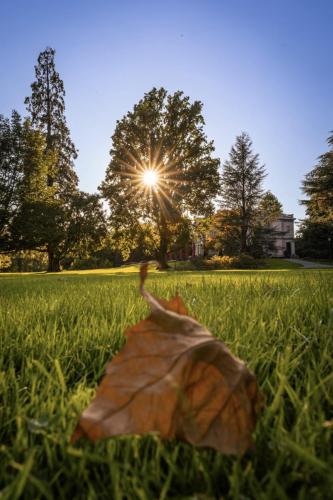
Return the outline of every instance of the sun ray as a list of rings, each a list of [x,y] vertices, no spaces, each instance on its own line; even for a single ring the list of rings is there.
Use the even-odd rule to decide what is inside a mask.
[[[142,182],[143,182],[145,186],[152,188],[156,187],[158,183],[158,179],[159,180],[157,171],[153,169],[148,169],[144,171],[142,177]]]
[[[117,174],[126,179],[126,186],[125,190],[132,199],[133,206],[140,197],[145,198],[147,205],[147,216],[149,219],[149,212],[152,216],[159,209],[164,216],[171,217],[177,216],[175,210],[175,200],[183,198],[182,187],[188,185],[188,181],[184,179],[176,159],[172,158],[175,146],[168,151],[163,151],[163,141],[153,147],[149,143],[147,154],[132,148],[124,153],[123,158],[118,160],[119,167]]]

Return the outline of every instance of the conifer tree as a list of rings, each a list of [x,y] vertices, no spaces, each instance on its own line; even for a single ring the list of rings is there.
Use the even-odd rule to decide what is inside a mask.
[[[313,222],[333,222],[333,131],[327,141],[330,149],[319,157],[319,162],[305,177],[303,184],[303,192],[310,198],[301,201],[306,206],[307,214]]]
[[[229,222],[239,229],[240,241],[240,253],[248,251],[248,239],[250,235],[250,229],[254,226],[256,222],[258,206],[263,193],[262,183],[265,176],[265,170],[264,166],[259,164],[259,155],[252,152],[252,142],[248,134],[243,133],[236,138],[235,145],[232,146],[228,160],[223,164],[222,183],[222,207],[231,211],[232,216]]]
[[[74,160],[77,156],[77,152],[71,139],[65,116],[65,95],[64,84],[55,68],[55,49],[47,48],[39,55],[35,71],[36,80],[31,85],[32,92],[31,96],[26,98],[27,109],[31,116],[32,125],[45,135],[45,161],[50,167],[47,176],[47,186],[54,188],[54,197],[64,208],[70,204],[72,197],[76,195],[77,191],[78,178],[74,170]],[[54,236],[54,224],[51,225],[49,234],[48,253],[49,262],[48,271],[60,271],[59,252],[55,244],[57,240]],[[55,161],[50,161],[51,156]],[[48,227],[43,224],[43,228]]]
[[[306,206],[306,213],[307,217],[303,220],[299,228],[296,242],[297,246],[297,252],[300,256],[305,257],[325,258],[332,257],[333,225],[333,132],[331,132],[327,141],[329,146],[329,150],[321,155],[317,164],[305,177],[302,187],[303,191],[309,198],[300,202]]]

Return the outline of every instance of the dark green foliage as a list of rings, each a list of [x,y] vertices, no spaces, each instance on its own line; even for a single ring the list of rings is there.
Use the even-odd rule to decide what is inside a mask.
[[[303,182],[303,191],[309,198],[306,200],[302,200],[302,202],[306,207],[307,214],[312,221],[324,222],[333,220],[333,132],[332,132],[327,141],[330,148],[328,151],[320,156],[318,164],[305,176],[305,180]]]
[[[262,258],[270,255],[274,252],[275,248],[275,236],[277,233],[273,228],[267,225],[262,224],[260,220],[259,220],[256,226],[251,229],[248,245],[248,250],[249,254],[256,258]]]
[[[100,188],[103,195],[109,203],[111,211],[111,222],[115,230],[134,232],[138,226],[138,221],[151,224],[157,235],[156,249],[155,253],[163,268],[166,264],[165,257],[171,245],[173,228],[178,224],[183,224],[188,212],[194,216],[210,214],[213,210],[213,201],[218,192],[219,180],[218,166],[220,161],[212,156],[214,150],[213,143],[208,141],[203,131],[204,121],[202,114],[202,103],[198,101],[192,103],[181,91],[169,95],[164,88],[154,88],[118,123],[112,139],[111,160],[107,169],[105,179]],[[157,170],[159,179],[157,189],[145,189],[141,179],[145,169]]]
[[[302,257],[325,258],[332,257],[333,250],[333,246],[332,242],[333,238],[333,134],[332,132],[327,141],[330,147],[329,151],[321,155],[318,163],[305,177],[303,184],[303,192],[308,196],[308,200],[301,200],[306,207],[307,218],[302,223],[299,229],[296,241],[296,253]]]
[[[47,254],[36,251],[19,251],[9,254],[8,256],[10,260],[10,266],[5,270],[8,272],[39,272],[47,270]]]
[[[66,205],[56,202],[31,201],[24,204],[15,221],[14,229],[16,232],[13,236],[22,249],[34,249],[43,252],[52,248],[52,258],[59,262],[66,257],[73,257],[83,258],[96,249],[106,235],[106,227],[104,214],[99,197],[95,195],[77,191],[69,199]],[[54,267],[51,271],[57,271]]]
[[[234,226],[239,229],[240,241],[239,252],[245,252],[248,250],[250,233],[251,228],[255,225],[258,213],[258,207],[262,197],[263,193],[262,183],[265,176],[265,168],[259,164],[259,155],[252,152],[252,142],[248,134],[244,133],[237,137],[235,144],[231,149],[228,160],[223,164],[222,185],[222,204],[224,208],[232,212],[233,222]]]
[[[259,209],[259,216],[261,221],[263,225],[268,225],[276,219],[282,214],[282,205],[278,199],[271,191],[266,191],[261,198],[258,209]]]
[[[86,257],[98,249],[107,233],[104,213],[99,196],[95,194],[91,194],[80,191],[74,194],[70,201],[68,213],[66,215],[66,219],[64,227],[64,238],[59,244],[60,251],[62,252],[62,257],[66,256],[75,255],[80,258]]]
[[[59,75],[55,69],[55,50],[51,48],[45,48],[47,49],[39,54],[37,65],[35,67],[35,73],[36,79],[31,85],[32,92],[31,97],[26,98],[27,109],[30,113],[33,126],[45,134],[46,140],[46,150],[55,152],[57,156],[56,166],[55,170],[49,173],[48,181],[51,186],[54,182],[57,187],[57,193],[62,195],[70,193],[76,189],[78,180],[74,168],[73,160],[77,157],[77,152],[71,139],[65,116],[65,104],[64,100],[65,94],[64,85]]]
[[[271,191],[267,191],[263,195],[260,200],[257,213],[256,224],[249,230],[249,237],[248,250],[251,255],[256,258],[262,258],[273,253],[275,249],[275,239],[278,234],[272,223],[282,214],[282,205],[276,196]]]
[[[213,218],[212,221],[211,229],[214,235],[211,242],[211,246],[213,247],[213,251],[217,252],[220,255],[232,256],[240,254],[241,238],[241,233],[239,225],[239,216],[238,212],[234,210],[222,209],[217,212]]]
[[[54,207],[60,205],[60,201],[55,199],[55,187],[48,186],[47,180],[50,172],[54,169],[55,155],[52,151],[46,151],[46,144],[44,135],[39,130],[35,130],[28,119],[22,120],[17,113],[13,111],[12,120],[1,119],[0,143],[0,208],[1,228],[0,233],[2,237],[0,251],[16,251],[24,249],[32,249],[39,246],[38,241],[35,246],[30,244],[26,245],[18,221],[22,220],[25,236],[31,229],[30,242],[37,237],[39,232],[44,233],[38,237],[45,240],[45,232],[50,231],[50,224],[54,224]],[[42,229],[38,228],[42,221]]]
[[[312,221],[311,219],[307,219],[302,222],[299,228],[295,242],[296,248],[296,254],[300,257],[322,258],[326,259],[333,256],[333,221],[322,222],[316,221]],[[331,237],[331,241],[327,240]]]
[[[0,114],[0,251],[8,250],[10,246],[9,244],[10,236],[10,227],[12,219],[18,208],[20,201],[20,184],[22,180],[23,172],[22,160],[23,152],[23,129],[21,117],[15,110],[12,114],[11,121]]]
[[[9,244],[12,251],[36,250],[49,253],[49,270],[55,271],[59,269],[59,264],[61,259],[74,253],[79,256],[84,255],[93,248],[98,247],[99,243],[106,233],[106,229],[103,210],[98,196],[89,194],[76,190],[66,197],[59,198],[55,184],[49,185],[48,180],[49,175],[56,170],[56,156],[55,152],[46,148],[46,142],[44,134],[37,130],[31,128],[30,122],[26,120],[21,128],[20,149],[20,179],[15,188],[17,194],[15,212],[12,216],[9,224],[10,234]]]

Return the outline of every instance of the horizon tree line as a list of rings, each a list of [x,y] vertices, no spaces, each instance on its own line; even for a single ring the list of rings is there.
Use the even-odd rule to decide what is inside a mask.
[[[193,220],[200,218],[214,224],[224,252],[242,253],[263,251],[269,240],[267,229],[272,219],[280,214],[283,207],[274,195],[263,190],[263,181],[266,175],[265,166],[260,164],[259,156],[253,152],[250,136],[244,132],[238,135],[220,174],[220,159],[214,156],[215,148],[204,132],[203,104],[199,101],[192,101],[180,91],[170,94],[163,88],[153,88],[117,123],[112,139],[109,164],[97,195],[80,191],[74,165],[78,152],[71,138],[65,115],[65,92],[64,85],[55,67],[55,49],[48,48],[39,55],[35,69],[35,80],[31,85],[31,95],[25,98],[28,116],[23,118],[14,110],[10,119],[0,116],[0,253],[6,254],[24,251],[37,251],[47,255],[48,262],[47,271],[59,272],[61,260],[88,256],[110,245],[124,256],[128,256],[140,246],[143,250],[140,256],[155,256],[161,269],[167,267],[166,254],[173,248],[180,247],[189,240],[193,231]],[[333,135],[328,139],[331,150],[320,157],[319,164],[305,178],[303,189],[308,196],[307,207],[308,222],[304,223],[303,232],[309,231],[311,224],[331,225],[332,219],[332,154]],[[144,186],[143,177],[147,169],[156,173],[156,184]],[[102,205],[102,198],[108,202],[110,213],[107,218]],[[221,197],[219,209],[216,213],[216,199]]]

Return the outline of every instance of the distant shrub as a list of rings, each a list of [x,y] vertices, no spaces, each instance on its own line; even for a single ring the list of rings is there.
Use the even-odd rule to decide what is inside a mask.
[[[0,254],[0,272],[4,272],[10,269],[10,268],[12,264],[12,260],[11,256],[4,254]]]
[[[14,272],[39,272],[47,270],[47,254],[42,252],[32,251],[21,251],[11,255],[11,264],[7,271]]]
[[[209,266],[214,269],[223,269],[230,268],[234,267],[237,259],[237,257],[231,256],[214,256],[209,259],[208,260]]]
[[[258,267],[258,261],[251,256],[246,254],[242,254],[238,256],[214,256],[210,258],[199,257],[195,257],[190,260],[192,270],[193,269],[204,270],[234,269],[252,269]]]
[[[196,256],[198,257],[192,257],[190,261],[191,265],[191,268],[201,270],[207,268],[206,264],[205,266],[206,261],[207,260],[202,257]]]
[[[253,257],[247,254],[239,254],[241,255],[236,257],[237,261],[235,263],[235,267],[239,269],[246,269],[257,268],[258,266],[258,261]]]
[[[241,269],[254,268],[258,267],[258,262],[251,256],[246,254],[242,254],[238,256],[214,256],[207,260],[208,266],[212,269]]]
[[[75,270],[89,270],[94,269],[109,268],[114,267],[112,262],[106,259],[103,259],[92,257],[88,258],[82,259],[74,259],[70,267],[70,269]]]

